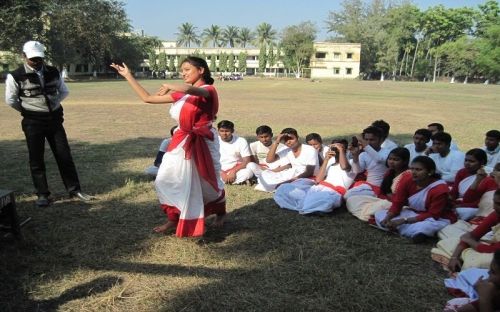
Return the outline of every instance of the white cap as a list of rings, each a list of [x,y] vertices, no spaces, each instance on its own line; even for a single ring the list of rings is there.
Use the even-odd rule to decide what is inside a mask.
[[[28,59],[38,57],[44,58],[44,56],[45,46],[39,42],[37,41],[29,41],[25,43],[23,47],[23,51]]]

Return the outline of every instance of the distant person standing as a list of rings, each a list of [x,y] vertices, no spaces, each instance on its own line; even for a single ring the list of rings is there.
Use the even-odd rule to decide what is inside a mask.
[[[93,198],[81,192],[80,184],[63,125],[63,109],[60,102],[70,93],[57,69],[44,63],[44,54],[45,48],[39,41],[27,41],[23,47],[24,65],[9,74],[6,79],[5,99],[7,104],[20,112],[23,117],[22,128],[25,134],[29,155],[30,169],[37,196],[36,205],[42,207],[50,205],[49,192],[44,161],[45,140],[47,140],[54,155],[64,184],[71,197],[75,197],[83,201],[88,201]]]

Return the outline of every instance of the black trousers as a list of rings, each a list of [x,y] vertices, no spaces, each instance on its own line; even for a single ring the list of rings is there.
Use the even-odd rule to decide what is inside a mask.
[[[50,195],[46,175],[46,171],[44,159],[45,144],[45,140],[47,140],[53,153],[59,169],[60,174],[67,191],[70,193],[80,191],[80,185],[77,172],[72,158],[70,149],[62,120],[36,120],[25,117],[22,121],[22,128],[25,134],[29,155],[30,169],[34,186],[36,190],[37,195]]]

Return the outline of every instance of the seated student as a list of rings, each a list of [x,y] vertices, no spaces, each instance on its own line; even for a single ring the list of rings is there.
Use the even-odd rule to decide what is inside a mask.
[[[276,162],[269,164],[266,160],[267,155],[273,142],[273,133],[271,128],[266,125],[261,125],[256,130],[257,141],[250,143],[251,158],[251,162],[247,166],[256,176],[260,175],[261,171],[270,168],[272,169],[277,167],[280,162]],[[277,152],[279,152],[287,147],[280,143],[278,147]]]
[[[400,182],[401,186],[397,190],[392,197],[392,204],[389,210],[382,210],[375,213],[375,220],[378,227],[382,229],[386,229],[399,232],[402,236],[410,238],[416,243],[421,242],[449,224],[456,221],[456,214],[447,208],[448,203],[449,189],[445,181],[441,180],[439,174],[436,173],[436,167],[433,160],[426,156],[417,156],[410,165],[412,175],[404,177]]]
[[[409,150],[410,154],[410,163],[415,157],[423,155],[427,155],[426,151],[428,147],[427,143],[428,144],[431,138],[431,132],[427,129],[419,129],[415,131],[413,138],[413,143],[405,145],[404,147]]]
[[[464,168],[458,171],[453,187],[450,193],[453,205],[460,219],[464,220],[468,220],[475,216],[478,209],[478,205],[484,193],[498,189],[495,181],[492,177],[488,177],[484,169],[483,169],[487,161],[486,153],[481,149],[476,148],[468,151],[465,155]]]
[[[250,162],[251,156],[250,150],[246,139],[234,135],[234,125],[231,121],[223,120],[217,124],[219,136],[219,145],[221,169],[221,177],[224,183],[229,184],[240,184],[245,182],[249,179],[253,177],[252,171],[245,166]]]
[[[390,151],[398,146],[395,142],[389,139],[388,138],[390,129],[390,125],[386,122],[383,120],[377,120],[373,122],[372,122],[371,126],[377,127],[381,129],[382,131],[383,138],[382,142],[381,147]]]
[[[271,146],[268,154],[265,160],[270,164],[279,161],[281,166],[274,169],[263,170],[261,174],[257,176],[258,180],[258,184],[255,189],[269,192],[275,191],[276,187],[284,183],[290,182],[300,178],[307,178],[312,176],[318,164],[318,160],[317,151],[311,146],[301,143],[297,131],[292,128],[284,128],[281,132]],[[277,153],[280,142],[283,142],[287,148]]]
[[[456,272],[466,268],[475,267],[485,268],[490,263],[493,256],[493,252],[500,250],[500,188],[494,194],[493,203],[494,201],[494,211],[484,219],[481,222],[475,229],[462,235],[460,241],[455,250],[450,258],[448,265],[448,269],[452,272]],[[490,231],[492,231],[491,239],[486,242],[480,241],[482,237]]]
[[[500,250],[494,252],[494,254],[489,266],[489,270],[485,269],[473,268],[460,272],[456,278],[450,278],[445,280],[445,285],[451,294],[457,293],[461,296],[465,295],[468,297],[461,297],[449,300],[444,309],[445,312],[475,312],[496,311],[500,310]]]
[[[432,123],[427,126],[429,131],[431,131],[431,135],[433,135],[437,133],[444,132],[444,127],[442,124],[438,123]],[[453,150],[459,151],[458,145],[452,140],[450,143],[450,149]],[[430,140],[428,144],[428,148],[432,146],[432,140]]]
[[[500,131],[496,130],[491,130],[486,133],[485,141],[485,145],[483,149],[487,154],[488,161],[485,169],[488,173],[492,171],[495,165],[500,162]]]
[[[145,173],[151,176],[155,177],[162,162],[163,157],[165,153],[166,152],[171,140],[171,138],[167,138],[162,141],[160,145],[153,165],[145,169]],[[172,138],[174,132],[177,127],[178,126],[174,126],[170,129],[170,134]]]
[[[410,153],[406,148],[397,147],[390,152],[386,162],[389,169],[386,172],[380,187],[380,192],[377,197],[368,195],[364,195],[352,196],[347,200],[346,205],[347,209],[356,217],[363,221],[369,221],[377,211],[390,208],[392,196],[397,190],[400,185],[400,181],[406,176],[411,175],[411,171],[408,169]]]
[[[283,184],[278,187],[274,195],[274,199],[281,208],[293,210],[297,211],[301,214],[306,214],[318,212],[328,213],[334,209],[340,207],[342,203],[342,197],[348,187],[352,184],[355,174],[351,172],[351,168],[346,154],[347,144],[347,140],[334,140],[329,148],[323,163],[315,180],[309,179],[299,179],[292,182]]]
[[[428,155],[434,161],[436,165],[437,171],[447,183],[452,187],[457,173],[463,167],[465,157],[463,152],[455,150],[450,149],[451,136],[445,132],[438,132],[432,136],[432,153]]]
[[[323,145],[323,142],[321,136],[317,133],[311,133],[307,135],[306,134],[305,140],[307,144],[313,147],[317,150],[318,154],[319,166],[321,166],[325,157],[329,150],[328,146]],[[317,174],[317,172],[314,173]]]
[[[387,169],[386,164],[386,160],[390,150],[388,150],[380,147],[383,140],[383,136],[381,130],[377,127],[371,126],[363,130],[362,137],[358,139],[358,143],[351,144],[349,147],[352,157],[352,167],[355,174],[363,173],[366,169],[366,181],[358,181],[348,190],[344,196],[346,200],[350,197],[356,195],[367,195],[376,196],[379,192],[382,180]]]

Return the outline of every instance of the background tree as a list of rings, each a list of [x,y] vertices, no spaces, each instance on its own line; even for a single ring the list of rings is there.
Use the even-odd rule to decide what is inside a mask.
[[[47,26],[44,30],[45,43],[48,49],[48,54],[52,62],[60,67],[70,63],[89,63],[95,65],[104,64],[104,56],[108,54],[118,54],[110,48],[118,42],[128,43],[132,42],[143,43],[139,39],[127,40],[121,35],[130,30],[126,14],[122,3],[117,1],[93,0],[57,1],[47,1],[43,18]],[[144,51],[143,58],[150,51]],[[129,64],[134,67],[139,64]]]
[[[246,27],[242,27],[239,31],[238,37],[238,41],[241,47],[245,48],[245,47],[255,39],[255,37],[254,33],[250,29]]]
[[[285,65],[293,71],[298,79],[301,75],[304,67],[308,66],[311,57],[314,52],[313,43],[315,39],[317,31],[315,25],[310,22],[304,22],[297,25],[286,27],[283,31],[281,45],[283,52],[283,58]]]
[[[210,61],[209,68],[212,74],[214,74],[217,70],[216,59],[217,55],[213,54],[211,55],[210,56]]]
[[[175,64],[175,56],[171,56],[169,57],[168,70],[174,72],[175,72],[176,69]]]
[[[247,64],[246,62],[248,55],[246,52],[240,52],[238,56],[238,71],[241,73],[246,73],[247,69]]]
[[[44,1],[20,0],[2,0],[0,7],[0,23],[1,27],[0,36],[0,50],[9,50],[18,53],[22,50],[22,45],[29,40],[44,40],[42,36],[44,23],[43,19],[43,15],[46,5]]]
[[[196,44],[200,44],[200,40],[198,35],[196,31],[196,27],[192,24],[187,22],[182,24],[178,28],[179,33],[176,33],[177,37],[177,44],[190,48],[192,43]]]
[[[264,22],[257,26],[256,31],[257,35],[256,40],[257,42],[257,46],[261,47],[262,45],[266,45],[266,46],[270,44],[276,40],[277,34],[276,30],[272,29],[272,25]]]
[[[239,32],[238,27],[234,26],[226,26],[226,27],[222,32],[222,41],[223,41],[225,45],[229,45],[230,48],[234,48],[239,37]]]
[[[274,45],[270,43],[269,48],[267,55],[267,62],[270,69],[272,69],[276,63],[276,56],[274,53]]]
[[[166,53],[162,52],[160,52],[157,57],[158,70],[163,71],[167,70],[167,62],[168,62]]]
[[[499,81],[500,77],[500,23],[498,24],[487,27],[484,31],[483,37],[477,40],[476,45],[478,49],[478,56],[476,60],[477,66],[481,73],[491,80],[495,81]]]
[[[220,27],[216,25],[212,25],[208,28],[204,29],[203,34],[202,32],[203,41],[203,45],[206,46],[208,42],[212,42],[212,47],[218,47],[220,43],[222,35],[222,32]]]
[[[465,76],[464,83],[467,83],[469,77],[475,70],[475,63],[478,53],[477,46],[474,45],[473,39],[464,36],[454,41],[448,42],[439,47],[441,55],[445,56],[444,69],[445,73],[451,74],[453,78],[456,76]]]
[[[223,73],[227,71],[227,54],[223,52],[219,54],[219,71]]]
[[[260,48],[259,56],[258,61],[258,69],[260,73],[264,73],[266,68],[267,60],[266,48],[266,44],[262,44]]]
[[[233,73],[235,70],[235,60],[234,53],[233,55],[232,53],[228,55],[227,64],[227,68],[228,72],[229,72]]]

